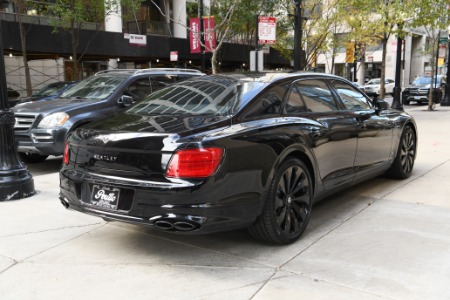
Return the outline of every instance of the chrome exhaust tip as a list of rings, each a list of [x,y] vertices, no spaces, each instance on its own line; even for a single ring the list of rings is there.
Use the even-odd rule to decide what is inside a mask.
[[[170,217],[165,217],[157,216],[159,217],[154,217],[149,220],[153,222],[153,226],[159,229],[167,231],[171,231],[176,232],[176,231],[183,232],[192,231],[198,229],[200,226],[200,224],[187,218],[182,216]]]
[[[61,198],[59,198],[62,205],[67,209],[68,209],[70,205],[68,200],[65,198],[59,197]]]

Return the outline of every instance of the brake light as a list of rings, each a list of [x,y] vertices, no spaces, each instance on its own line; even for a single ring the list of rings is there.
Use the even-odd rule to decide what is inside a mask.
[[[188,149],[180,150],[173,155],[166,172],[166,177],[179,178],[203,178],[208,177],[215,173],[221,161],[223,152],[221,148],[212,147],[210,148]]]
[[[65,144],[63,156],[63,161],[64,165],[68,165],[69,163],[69,145],[67,141]]]

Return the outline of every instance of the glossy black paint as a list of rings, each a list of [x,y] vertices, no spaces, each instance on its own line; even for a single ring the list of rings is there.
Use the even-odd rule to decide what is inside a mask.
[[[386,104],[374,105],[368,102],[369,98],[358,91],[368,104],[366,109],[347,109],[333,82],[344,86],[351,85],[348,81],[331,75],[300,73],[282,77],[268,82],[249,97],[230,115],[220,116],[141,115],[126,113],[79,128],[69,135],[70,163],[62,167],[60,174],[61,200],[66,207],[109,219],[154,226],[168,231],[198,234],[247,227],[252,225],[260,217],[268,189],[280,165],[288,159],[293,157],[299,160],[307,167],[312,179],[312,203],[350,185],[386,172],[391,166],[397,154],[399,142],[404,129],[407,125],[417,134],[416,126],[412,117],[402,111],[383,109]],[[165,177],[165,171],[174,152],[179,149],[208,147],[215,146],[224,148],[224,157],[216,173],[205,179],[174,179]],[[326,83],[337,106],[334,111],[301,111],[286,113],[286,104],[295,81],[320,80]],[[125,194],[120,207],[116,210],[100,209],[89,204],[93,183],[122,189]],[[269,94],[281,88],[281,101],[274,101],[276,108],[265,106],[265,113],[256,113]],[[210,77],[194,79],[200,81]]]

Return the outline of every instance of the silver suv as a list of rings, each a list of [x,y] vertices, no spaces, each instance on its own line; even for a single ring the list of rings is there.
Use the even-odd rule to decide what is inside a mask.
[[[18,151],[26,163],[32,163],[44,161],[50,155],[62,155],[65,140],[69,132],[84,124],[120,113],[135,103],[140,101],[153,92],[173,83],[204,74],[196,70],[168,68],[169,69],[115,70],[102,71],[81,81],[62,94],[59,98],[51,100],[32,103],[27,103],[12,108],[16,118],[14,129]]]

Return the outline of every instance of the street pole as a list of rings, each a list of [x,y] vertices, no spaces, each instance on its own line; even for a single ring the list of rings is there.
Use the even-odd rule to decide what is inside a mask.
[[[204,10],[203,0],[199,0],[200,2],[199,19],[200,17],[200,39],[201,59],[201,72],[205,73],[205,68],[206,70],[205,63],[205,45],[204,26],[204,22],[203,18]]]
[[[19,199],[33,195],[35,193],[34,186],[34,180],[24,164],[19,160],[15,142],[14,131],[15,118],[13,112],[9,109],[5,68],[2,33],[2,22],[0,19],[0,201],[3,201]]]
[[[300,58],[301,57],[302,33],[302,26],[301,5],[301,0],[295,0],[295,9],[294,40],[294,71],[298,71],[302,69]]]
[[[446,80],[445,91],[445,95],[442,102],[439,104],[442,106],[450,106],[450,82],[449,84],[450,72],[450,34],[449,36],[447,54],[448,54],[447,59],[447,65]]]
[[[397,41],[396,65],[395,74],[395,85],[393,89],[393,101],[391,107],[394,109],[403,111],[404,110],[402,101],[401,100],[401,84],[400,86],[401,78],[401,62],[402,48],[403,40],[401,36],[401,30],[399,30]],[[402,28],[401,24],[399,27]]]
[[[257,73],[259,72],[258,67],[258,55],[259,37],[259,15],[256,15],[256,23],[255,40],[255,70]]]

